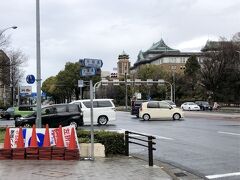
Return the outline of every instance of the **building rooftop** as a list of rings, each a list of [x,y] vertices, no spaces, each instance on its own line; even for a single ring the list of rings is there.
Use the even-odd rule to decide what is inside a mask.
[[[161,40],[156,43],[153,43],[153,44],[147,51],[143,52],[142,50],[139,52],[137,61],[140,61],[150,59],[153,57],[163,53],[170,52],[177,53],[181,52],[179,50],[173,49],[166,45],[166,44],[162,38]]]

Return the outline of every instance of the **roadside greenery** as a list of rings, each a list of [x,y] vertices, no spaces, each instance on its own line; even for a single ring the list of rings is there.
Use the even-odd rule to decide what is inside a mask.
[[[94,137],[95,143],[100,143],[104,145],[105,147],[105,152],[106,156],[116,154],[124,154],[125,150],[124,145],[124,134],[115,132],[103,131],[94,131]],[[82,130],[78,130],[77,133],[78,138],[80,143],[90,143],[91,137],[91,133],[90,131]]]
[[[80,77],[80,70],[81,66],[77,61],[76,63],[66,62],[64,70],[61,70],[56,76],[52,76],[48,78],[43,82],[42,87],[42,91],[43,91],[48,94],[47,95],[47,96],[51,96],[55,103],[62,103],[66,101],[67,99],[67,102],[71,102],[73,97],[78,100],[80,93],[80,89],[78,86],[78,80],[83,79],[81,80],[88,81],[89,81],[89,79],[85,77],[85,78]],[[93,83],[94,83],[101,80],[100,79],[99,75],[98,75],[93,78]],[[86,86],[82,88],[83,92],[89,89],[89,86]],[[83,94],[80,95],[83,96]]]

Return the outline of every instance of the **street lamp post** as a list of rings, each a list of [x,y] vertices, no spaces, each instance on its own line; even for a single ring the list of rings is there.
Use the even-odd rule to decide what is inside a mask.
[[[125,71],[125,109],[127,112],[128,108],[128,101],[127,103],[128,99],[128,95],[127,92],[128,94],[127,89],[127,74]]]
[[[37,113],[36,124],[38,128],[41,128],[42,124],[41,117],[41,64],[40,41],[40,9],[39,0],[36,0],[36,54],[37,74],[37,80],[36,78],[37,84]]]
[[[0,31],[0,37],[6,30],[11,29],[17,29],[17,26],[13,26],[6,28]]]

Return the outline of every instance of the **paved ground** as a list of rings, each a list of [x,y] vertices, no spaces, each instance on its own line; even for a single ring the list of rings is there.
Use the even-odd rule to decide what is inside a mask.
[[[110,179],[119,180],[168,180],[173,178],[161,169],[163,168],[158,166],[149,167],[147,162],[137,158],[121,156],[106,158],[98,158],[93,161],[86,160],[76,161],[55,161],[19,160],[0,160],[0,180],[52,180],[56,179],[61,180],[61,179],[66,180],[106,180]]]

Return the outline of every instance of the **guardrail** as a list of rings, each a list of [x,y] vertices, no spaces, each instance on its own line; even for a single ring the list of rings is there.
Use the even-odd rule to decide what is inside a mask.
[[[153,150],[157,150],[152,146],[156,144],[157,143],[153,142],[153,139],[157,139],[155,137],[143,134],[133,132],[129,131],[125,131],[125,155],[128,156],[129,156],[129,145],[130,143],[138,145],[145,147],[149,148],[148,149],[148,152],[149,166],[153,166]],[[143,137],[147,137],[147,140],[131,136],[130,136],[131,134],[136,135],[142,136]],[[129,140],[131,139],[147,143],[147,145],[139,143],[140,142],[134,142]]]

